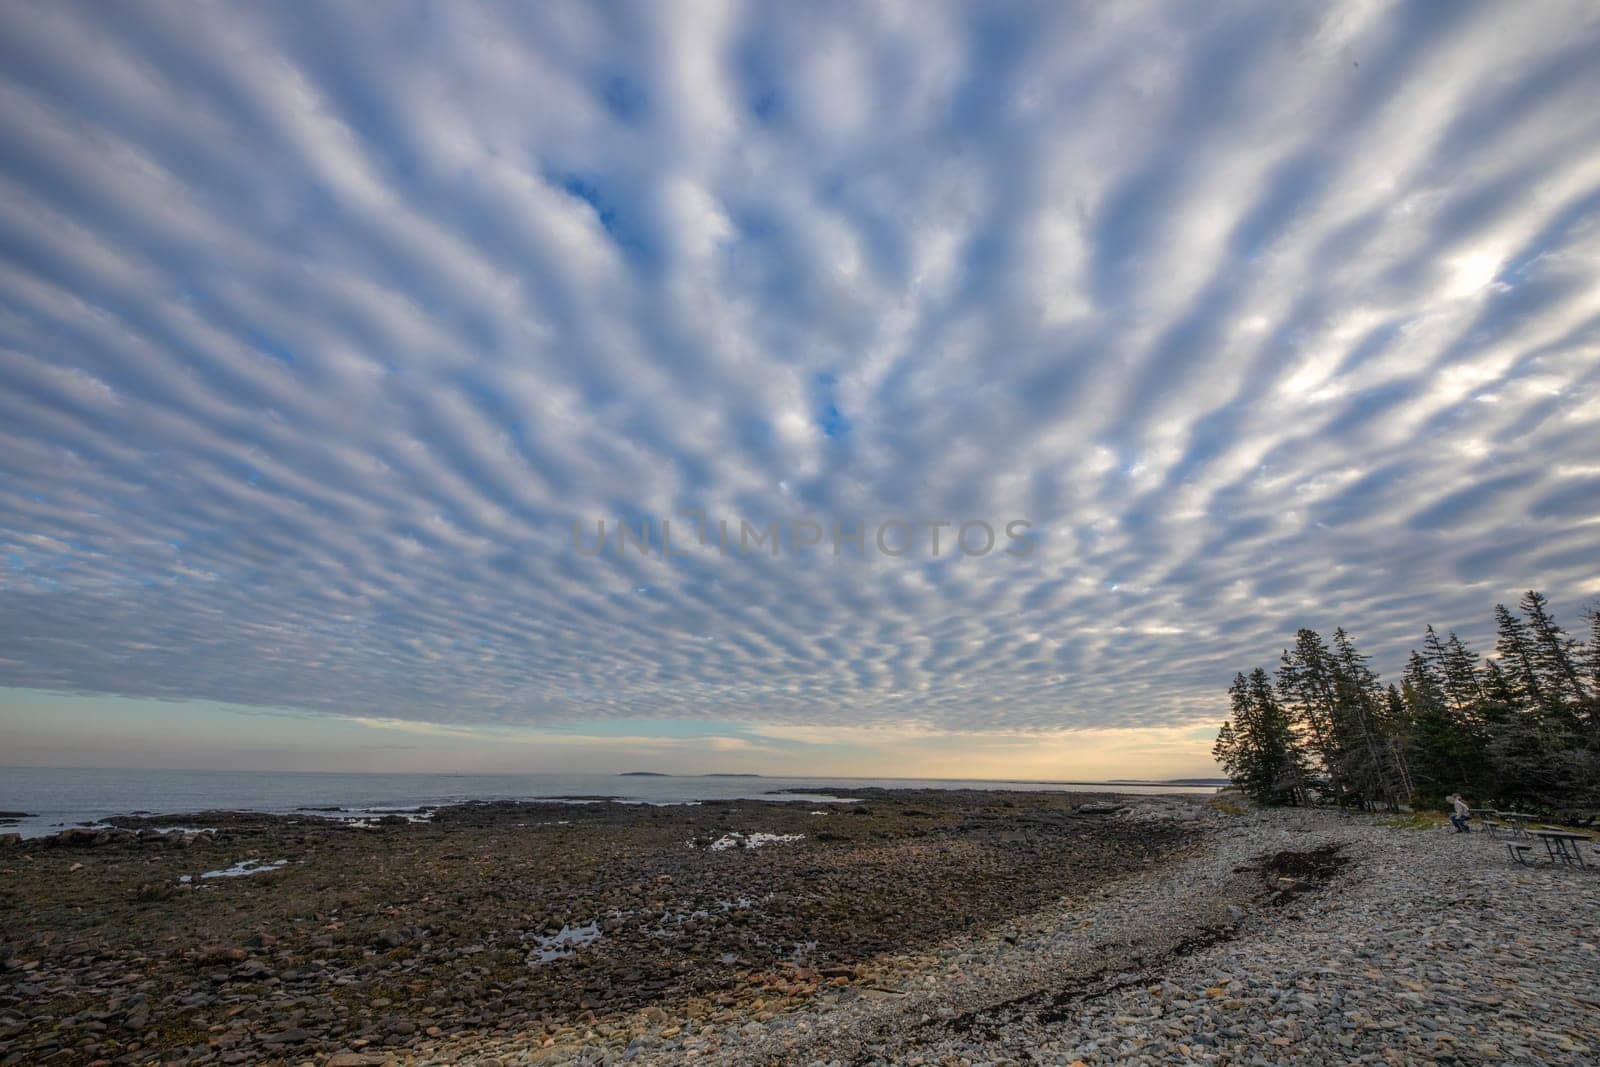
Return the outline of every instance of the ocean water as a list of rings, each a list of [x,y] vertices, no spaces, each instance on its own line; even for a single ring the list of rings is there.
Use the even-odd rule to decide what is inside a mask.
[[[340,808],[328,817],[356,818],[400,810],[474,800],[606,797],[623,802],[670,804],[708,800],[753,798],[828,803],[839,798],[817,794],[819,789],[930,788],[1144,793],[1212,793],[1216,786],[1160,783],[1028,782],[927,779],[798,778],[747,776],[649,776],[594,774],[488,775],[240,772],[37,768],[0,768],[0,811],[28,813],[14,822],[0,822],[0,831],[35,836],[125,813],[178,814],[217,809],[283,813],[319,808]]]

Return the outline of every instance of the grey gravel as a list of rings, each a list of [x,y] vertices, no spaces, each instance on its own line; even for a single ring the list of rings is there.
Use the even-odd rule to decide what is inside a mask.
[[[527,1062],[774,1064],[1414,1064],[1600,1064],[1600,870],[1512,866],[1502,842],[1479,835],[1393,827],[1376,817],[1324,811],[1271,811],[1229,815],[1187,798],[1141,798],[1115,818],[1186,821],[1212,831],[1172,866],[1076,900],[1045,902],[1029,921],[874,967],[872,983],[820,996],[805,1010],[754,1023],[694,1026],[669,1017],[656,1038],[619,1047],[529,1049],[512,1037],[454,1050],[439,1062]],[[1259,858],[1282,851],[1305,852],[1337,844],[1347,864],[1325,884],[1295,894],[1260,869]]]

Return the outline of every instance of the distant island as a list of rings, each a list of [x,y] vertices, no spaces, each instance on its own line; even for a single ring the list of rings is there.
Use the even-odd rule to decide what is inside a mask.
[[[1144,785],[1205,786],[1224,787],[1230,785],[1230,780],[1226,778],[1181,778],[1179,779],[1158,780],[1116,779],[1109,780],[1104,784],[1119,785]]]
[[[710,773],[701,775],[685,775],[685,777],[732,778],[761,778],[763,775],[752,773]],[[662,772],[638,771],[620,772],[618,776],[625,777],[677,777],[678,775]]]

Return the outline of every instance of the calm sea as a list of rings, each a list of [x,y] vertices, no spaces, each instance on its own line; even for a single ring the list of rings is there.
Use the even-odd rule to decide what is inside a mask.
[[[218,809],[284,813],[315,808],[339,808],[338,817],[352,818],[396,810],[474,800],[601,797],[633,802],[666,804],[721,799],[765,798],[821,803],[836,799],[817,795],[819,789],[924,788],[1145,793],[1214,793],[1216,786],[1151,783],[1027,782],[926,779],[797,778],[742,776],[646,776],[591,774],[474,775],[297,773],[28,768],[0,768],[0,811],[28,813],[14,824],[0,823],[0,832],[20,831],[25,837],[51,833],[63,827],[95,822],[113,815],[136,813],[176,814]]]

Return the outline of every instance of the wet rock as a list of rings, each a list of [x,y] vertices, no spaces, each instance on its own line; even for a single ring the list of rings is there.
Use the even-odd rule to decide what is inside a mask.
[[[89,1002],[116,1004],[106,1022],[122,1057],[194,1061],[197,1048],[219,1062],[314,1062],[340,1053],[373,1062],[477,1063],[490,1054],[520,1063],[531,1048],[634,1050],[634,1062],[671,1061],[693,1047],[702,1059],[731,1043],[778,1041],[806,1011],[906,996],[879,972],[880,961],[966,937],[1008,931],[1047,902],[1165,862],[1198,831],[1071,819],[1075,798],[1060,794],[1017,799],[976,791],[863,791],[876,802],[852,812],[847,839],[812,847],[819,819],[802,805],[752,800],[681,809],[509,802],[440,808],[432,820],[358,832],[320,817],[223,813],[119,819],[118,843],[65,879],[74,853],[42,851],[23,867],[5,955],[42,961],[0,990],[0,1025],[8,1010],[30,1019],[19,1062],[35,1063],[98,1038],[88,1015],[50,1014],[69,985]],[[790,846],[716,852],[686,846],[729,834],[751,841],[793,836]],[[206,869],[289,860],[273,878],[200,879]],[[565,929],[596,933],[544,960],[539,941]],[[186,839],[205,856],[171,848]],[[215,825],[215,835],[174,828]]]
[[[1114,815],[1128,810],[1127,806],[1119,803],[1090,803],[1077,805],[1073,813],[1080,815]]]
[[[311,1034],[306,1029],[296,1027],[263,1035],[261,1039],[262,1043],[271,1046],[276,1046],[303,1043],[311,1039]]]
[[[271,967],[259,960],[249,960],[239,966],[232,972],[232,976],[235,980],[250,981],[265,977],[273,973]]]

